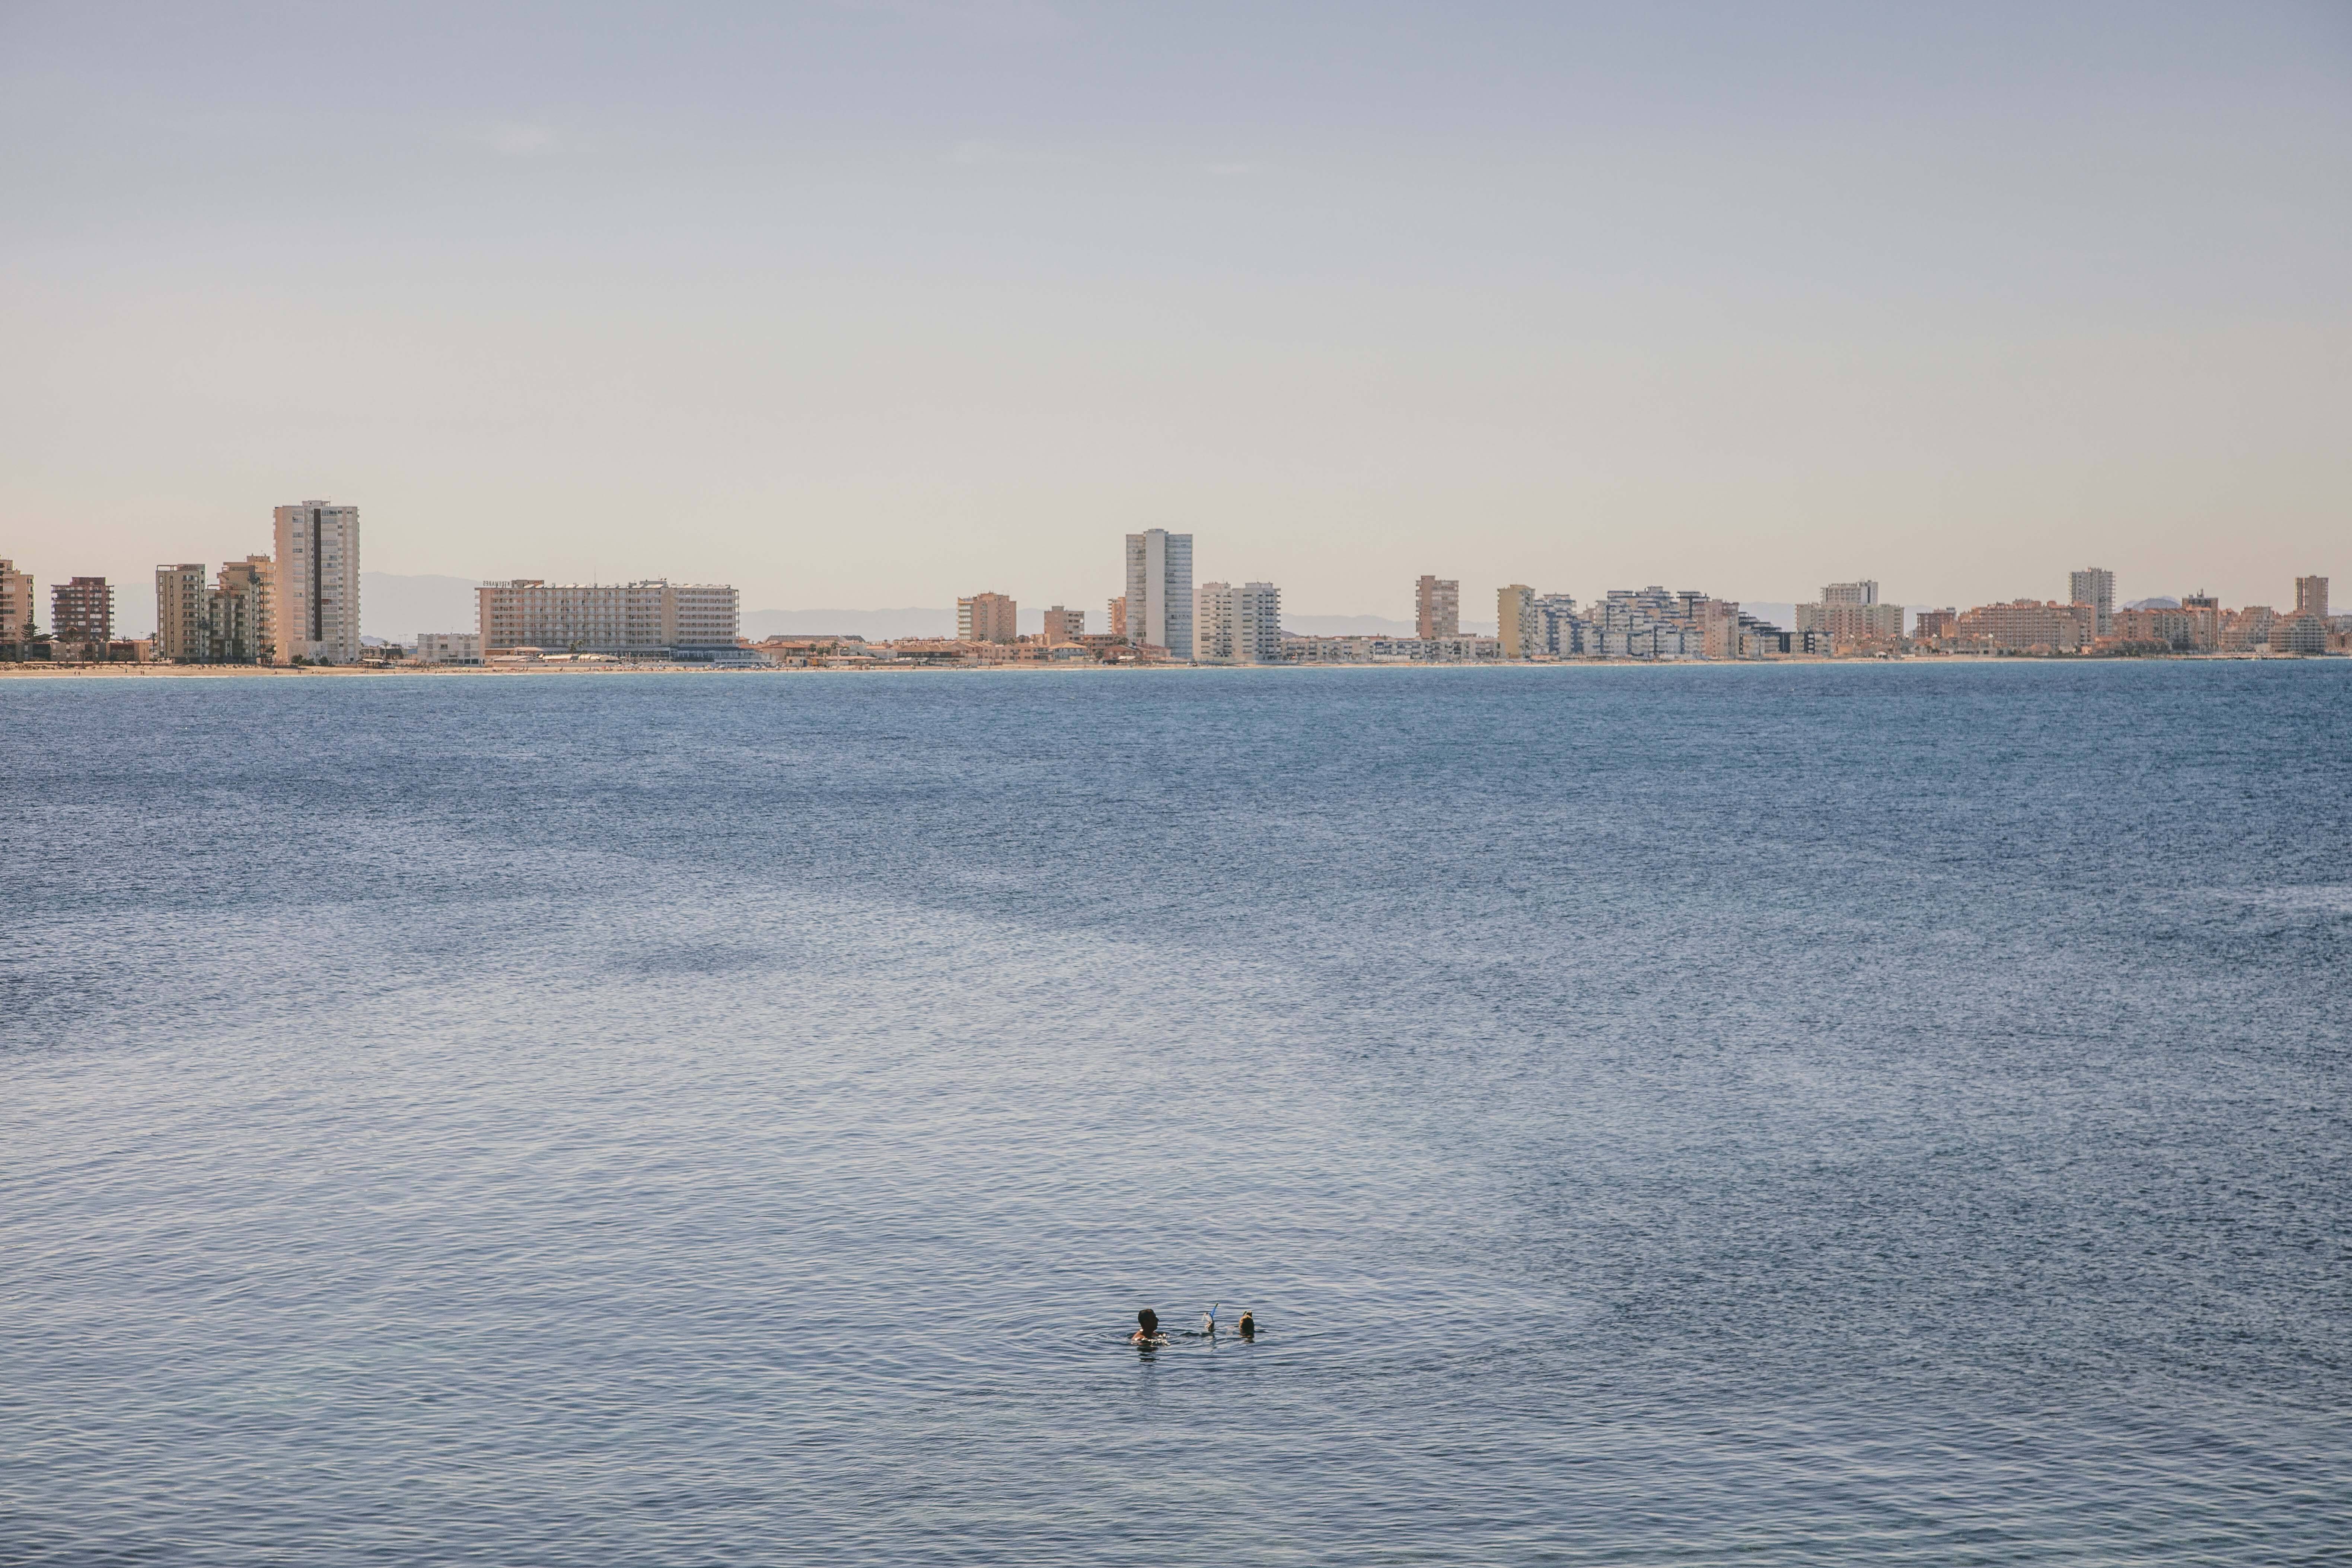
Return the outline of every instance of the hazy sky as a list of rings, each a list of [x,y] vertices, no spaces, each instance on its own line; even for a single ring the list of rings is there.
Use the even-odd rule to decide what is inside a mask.
[[[1460,577],[1468,616],[1509,580],[1580,595],[1653,582],[1769,601],[1862,574],[1913,604],[2063,595],[2069,565],[2112,564],[2126,599],[2208,585],[2231,602],[2289,603],[2294,573],[2324,571],[2352,591],[2352,4],[1887,5],[663,5],[0,4],[0,550],[43,578],[103,571],[143,621],[154,563],[266,551],[271,505],[319,495],[362,508],[366,565],[400,573],[733,581],[750,607],[934,605],[984,588],[1102,612],[1131,528],[1192,530],[1200,578],[1272,578],[1297,612],[1407,615],[1415,574]]]

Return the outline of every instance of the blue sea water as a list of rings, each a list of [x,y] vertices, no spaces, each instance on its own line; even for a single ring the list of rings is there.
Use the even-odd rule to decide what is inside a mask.
[[[2345,1561],[2352,1532],[2352,661],[2305,663],[0,681],[0,1560],[12,1563],[1983,1563]],[[1127,1345],[1139,1305],[1183,1330],[1215,1299],[1265,1332]]]

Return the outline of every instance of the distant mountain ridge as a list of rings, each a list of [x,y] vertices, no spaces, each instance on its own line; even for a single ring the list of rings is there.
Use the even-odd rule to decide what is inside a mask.
[[[876,641],[906,637],[952,637],[957,627],[955,608],[903,607],[863,610],[823,608],[793,610],[767,609],[744,613],[740,619],[741,636],[755,641],[770,636],[851,635]],[[1036,617],[1024,615],[1024,624]]]
[[[411,646],[420,632],[469,632],[476,629],[478,579],[430,574],[408,575],[362,570],[361,576],[361,611],[363,635]]]
[[[1284,614],[1282,619],[1285,629],[1307,635],[1391,637],[1412,637],[1417,636],[1417,625],[1412,621],[1368,615],[1346,616]],[[1494,636],[1496,629],[1494,623],[1465,621],[1459,624],[1462,635]]]
[[[362,630],[366,636],[403,644],[412,644],[419,632],[475,630],[477,579],[445,575],[362,573]],[[841,634],[875,640],[953,637],[956,613],[952,607],[904,606],[875,609],[826,608],[752,610],[741,615],[740,635],[753,641],[768,637]],[[1307,635],[1410,637],[1417,629],[1411,620],[1370,615],[1284,615],[1286,630]],[[1794,625],[1792,603],[1744,602],[1743,610],[1785,628]],[[1464,635],[1494,636],[1494,622],[1465,620],[1460,624]],[[2177,600],[2158,598],[2135,602],[2129,608],[2176,607]],[[1037,611],[1024,609],[1022,630],[1035,631],[1040,624]],[[1088,615],[1088,631],[1107,630],[1097,611]]]

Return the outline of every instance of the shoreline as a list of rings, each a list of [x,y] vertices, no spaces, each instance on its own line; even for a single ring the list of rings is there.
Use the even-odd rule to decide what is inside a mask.
[[[1255,671],[1633,669],[1906,666],[1945,668],[2005,665],[2101,666],[2158,663],[2301,663],[2346,658],[2347,655],[2232,652],[2091,658],[2078,656],[1983,655],[1915,656],[1883,659],[1803,656],[1741,660],[1601,658],[1466,661],[1308,662],[1249,665],[1119,665],[1009,661],[1000,663],[840,666],[785,666],[686,664],[320,666],[301,667],[113,663],[0,663],[0,679],[362,679],[398,678],[596,677],[661,675],[741,676],[818,676],[1010,673],[1036,676],[1157,673],[1208,674]]]

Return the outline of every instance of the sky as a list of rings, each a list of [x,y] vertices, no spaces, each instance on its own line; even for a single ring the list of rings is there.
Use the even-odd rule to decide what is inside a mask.
[[[361,507],[366,566],[400,574],[729,581],[756,607],[942,605],[982,589],[1103,613],[1129,530],[1191,531],[1199,580],[1274,580],[1295,612],[1408,616],[1418,574],[1458,578],[1468,619],[1507,582],[1586,596],[1654,582],[1754,602],[1807,600],[1822,582],[1868,576],[1912,605],[2064,596],[2069,567],[2111,566],[2121,600],[2210,588],[2230,603],[2291,603],[2293,575],[2352,570],[2352,6],[2344,4],[1073,5],[990,0],[793,5],[0,4],[0,552],[42,581],[100,572],[122,584],[125,625],[152,619],[152,566],[267,551],[272,505],[320,497]]]

